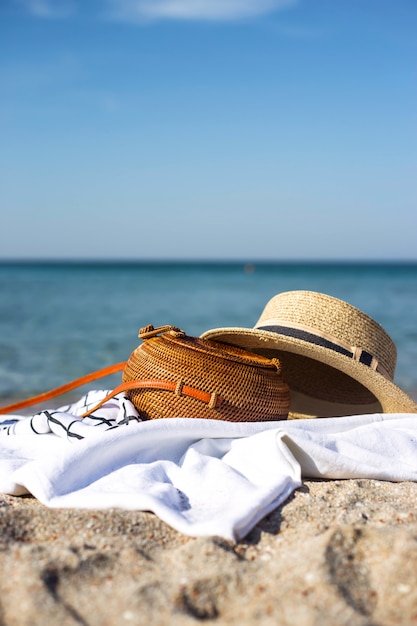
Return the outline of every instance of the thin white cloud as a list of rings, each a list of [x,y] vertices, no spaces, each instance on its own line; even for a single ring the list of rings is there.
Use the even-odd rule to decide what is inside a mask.
[[[70,0],[15,0],[17,5],[19,6],[28,13],[38,18],[51,19],[59,19],[68,17],[74,13],[76,8],[74,3]]]
[[[289,7],[295,4],[300,0],[107,0],[110,18],[135,21],[168,19],[177,20],[196,20],[229,21],[243,19],[258,16]]]
[[[252,18],[288,8],[298,3],[301,0],[95,0],[97,10],[101,6],[107,18],[118,20],[144,22],[158,20],[219,21],[229,21]],[[77,13],[81,14],[88,0],[12,0],[15,5],[28,14],[38,18],[49,19],[57,19],[69,17]]]

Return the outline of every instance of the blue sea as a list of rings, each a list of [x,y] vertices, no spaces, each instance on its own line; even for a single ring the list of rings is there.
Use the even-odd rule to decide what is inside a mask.
[[[269,299],[280,292],[301,289],[317,291],[338,297],[361,309],[381,324],[396,343],[398,355],[395,383],[417,398],[417,263],[309,263],[305,262],[277,263],[262,262],[247,264],[243,262],[2,262],[0,269],[0,400],[23,398],[40,393],[112,363],[126,360],[139,341],[137,337],[139,328],[148,324],[158,325],[173,324],[191,335],[199,335],[206,330],[221,326],[253,327]],[[110,388],[120,381],[120,373],[101,382],[90,384],[89,388]]]

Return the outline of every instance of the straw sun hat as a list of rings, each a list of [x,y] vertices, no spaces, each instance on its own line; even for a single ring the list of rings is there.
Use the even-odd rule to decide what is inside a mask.
[[[276,355],[282,364],[282,376],[290,387],[291,399],[289,418],[325,417],[372,413],[417,413],[417,403],[397,386],[393,382],[396,359],[396,347],[392,340],[379,324],[363,312],[343,301],[328,295],[309,291],[292,291],[276,295],[267,304],[254,328],[219,328],[206,331],[201,337],[238,346],[271,358]]]

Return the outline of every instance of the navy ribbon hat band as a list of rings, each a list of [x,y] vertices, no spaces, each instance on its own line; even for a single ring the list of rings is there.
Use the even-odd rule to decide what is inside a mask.
[[[389,378],[389,376],[379,364],[377,359],[370,353],[364,349],[349,347],[342,345],[335,340],[331,340],[312,332],[297,328],[278,325],[260,325],[257,329],[271,332],[301,340],[311,344],[323,347],[353,359]]]

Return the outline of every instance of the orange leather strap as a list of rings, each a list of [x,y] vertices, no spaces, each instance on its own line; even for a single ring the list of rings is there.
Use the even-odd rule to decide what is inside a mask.
[[[187,396],[192,397],[209,405],[210,408],[214,408],[221,402],[221,398],[214,392],[210,393],[183,384],[182,381],[176,382],[157,380],[132,380],[119,385],[96,405],[80,416],[85,417],[99,408],[106,402],[119,393],[134,389],[156,389],[174,392],[178,396]],[[13,403],[0,408],[0,414],[7,414],[31,406],[44,402],[93,381],[123,370],[126,366],[126,362],[120,362],[93,372],[59,387],[24,400]]]
[[[119,393],[129,390],[138,389],[156,389],[170,391],[179,396],[189,396],[208,404],[210,408],[214,408],[220,404],[221,399],[215,392],[211,393],[205,392],[189,386],[185,385],[180,381],[178,383],[169,381],[155,380],[133,380],[121,384],[92,408],[80,416],[86,417],[98,409],[110,399]]]
[[[77,388],[83,385],[98,379],[123,370],[127,362],[120,362],[93,372],[59,387],[56,388],[44,393],[34,396],[25,400],[16,402],[0,408],[0,414],[12,413],[17,410],[40,403],[58,396]]]

